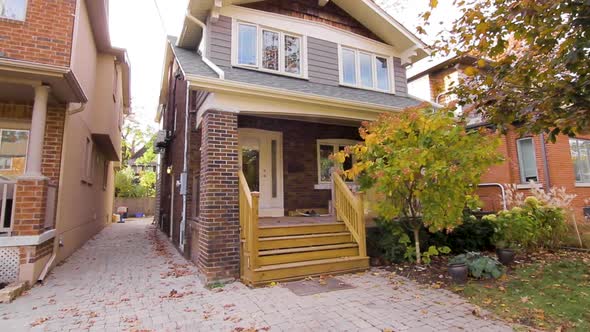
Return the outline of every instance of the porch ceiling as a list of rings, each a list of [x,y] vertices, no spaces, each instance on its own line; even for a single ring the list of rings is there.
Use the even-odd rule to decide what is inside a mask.
[[[357,120],[338,118],[321,117],[312,115],[306,116],[304,115],[300,116],[285,114],[276,114],[254,113],[249,113],[242,113],[243,115],[254,116],[265,118],[286,120],[316,123],[332,125],[336,125],[354,127],[360,127],[362,120]]]

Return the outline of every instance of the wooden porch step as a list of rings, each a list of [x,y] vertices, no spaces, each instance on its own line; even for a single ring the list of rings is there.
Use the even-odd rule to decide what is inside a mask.
[[[259,236],[262,237],[284,236],[291,235],[299,235],[314,234],[329,233],[342,232],[346,231],[346,227],[344,223],[340,222],[334,222],[334,223],[310,224],[301,225],[265,226],[259,226]]]
[[[324,245],[351,243],[352,241],[350,232],[337,232],[335,233],[313,234],[304,235],[284,236],[273,237],[259,238],[259,250],[304,247]]]
[[[247,277],[245,281],[253,285],[261,285],[273,281],[284,281],[300,279],[311,276],[316,276],[324,274],[331,274],[346,273],[365,270],[369,268],[369,257],[364,257],[355,256],[353,257],[345,257],[326,259],[315,260],[302,262],[270,265],[261,267],[255,270]]]
[[[315,246],[296,248],[265,250],[260,251],[258,260],[259,264],[265,266],[270,265],[299,262],[351,256],[358,256],[359,252],[357,243],[347,243],[345,244]]]

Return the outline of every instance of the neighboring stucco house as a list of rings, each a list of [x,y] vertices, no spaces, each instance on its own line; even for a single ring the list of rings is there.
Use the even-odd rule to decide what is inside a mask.
[[[491,184],[516,184],[522,191],[530,188],[529,181],[534,181],[540,184],[545,188],[556,187],[564,187],[568,193],[577,195],[572,204],[572,208],[580,221],[584,216],[584,208],[589,204],[585,203],[590,197],[590,135],[583,135],[573,138],[561,135],[555,143],[547,142],[543,135],[520,135],[515,129],[510,129],[502,138],[500,150],[505,159],[504,163],[493,167],[482,177],[482,182],[490,185],[480,188],[480,194],[486,210],[496,211],[503,208],[500,192],[500,188]],[[455,100],[449,91],[452,85],[457,83],[466,67],[475,65],[477,58],[465,56],[439,60],[428,68],[420,70],[410,70],[408,81],[409,91],[412,95],[441,104],[451,103]],[[487,125],[478,116],[471,116],[469,127]]]
[[[13,0],[2,3],[5,7],[0,10],[0,282],[26,281],[33,283],[44,276],[50,268],[67,257],[110,222],[114,189],[113,166],[120,158],[120,133],[123,113],[129,110],[129,64],[125,50],[113,48],[110,42],[108,24],[108,1],[61,0]]]
[[[360,200],[343,181],[331,183],[331,154],[360,139],[358,131],[362,121],[375,119],[379,113],[399,111],[422,102],[407,93],[405,66],[427,56],[424,44],[371,0],[221,1],[192,0],[189,5],[181,36],[169,39],[161,92],[161,106],[157,116],[163,128],[156,143],[162,150],[157,222],[184,254],[195,262],[207,282],[241,277],[246,283],[259,284],[273,280],[285,280],[310,275],[358,270],[368,267],[362,218],[358,216]]]

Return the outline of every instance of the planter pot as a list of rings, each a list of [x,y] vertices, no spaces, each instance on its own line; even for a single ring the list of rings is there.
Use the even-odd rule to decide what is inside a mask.
[[[497,249],[496,252],[499,262],[506,266],[507,266],[513,263],[515,256],[515,251],[511,249]]]
[[[448,268],[449,275],[450,275],[454,283],[463,284],[467,282],[468,276],[468,268],[466,264],[451,264]]]

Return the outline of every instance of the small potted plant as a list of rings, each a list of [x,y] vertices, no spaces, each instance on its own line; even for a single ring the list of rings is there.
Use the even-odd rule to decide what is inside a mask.
[[[465,255],[459,255],[449,260],[448,269],[449,274],[451,277],[454,283],[463,284],[467,282],[469,271]]]
[[[499,261],[504,265],[509,265],[513,263],[516,255],[516,248],[526,248],[534,239],[533,233],[530,228],[534,226],[531,218],[526,211],[519,207],[516,207],[508,211],[502,211],[496,215],[490,215],[483,217],[494,225],[494,234],[492,239],[496,247],[496,253]]]
[[[500,242],[496,242],[496,254],[498,258],[498,261],[504,265],[507,266],[513,263],[516,255],[516,251],[512,248],[504,244],[503,242],[499,241]]]

